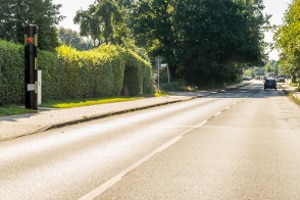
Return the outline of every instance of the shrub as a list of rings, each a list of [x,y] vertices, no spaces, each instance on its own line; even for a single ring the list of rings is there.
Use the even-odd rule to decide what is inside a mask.
[[[25,72],[24,65],[24,48],[20,45],[16,45],[16,44],[0,40],[0,105],[11,104],[15,104],[20,103],[24,101],[24,84],[25,80],[24,76]]]
[[[38,69],[42,71],[42,95],[43,101],[48,100],[60,100],[78,98],[91,98],[107,96],[115,96],[119,95],[123,92],[124,88],[128,89],[130,95],[137,95],[143,93],[149,93],[153,91],[151,81],[151,67],[150,63],[144,60],[133,51],[116,46],[108,45],[104,45],[89,51],[77,51],[76,49],[63,45],[56,49],[56,52],[38,51]],[[18,45],[0,40],[0,105],[15,104],[19,104],[24,103],[24,89],[25,85],[24,76],[25,71],[24,66],[24,46]]]

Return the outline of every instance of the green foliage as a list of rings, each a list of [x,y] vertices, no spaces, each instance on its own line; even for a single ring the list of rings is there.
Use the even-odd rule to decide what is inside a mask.
[[[60,4],[54,5],[51,0],[10,0],[8,1],[1,1],[0,12],[0,17],[1,21],[0,26],[0,38],[5,40],[12,41],[16,43],[24,43],[24,27],[29,24],[36,24],[39,28],[38,32],[39,36],[39,45],[40,49],[49,50],[53,50],[58,44],[56,29],[55,25],[57,25],[59,21],[63,19],[59,12]]]
[[[22,114],[35,113],[36,111],[37,110],[27,109],[19,106],[13,105],[5,107],[0,107],[0,117],[4,116],[13,115],[18,115]]]
[[[74,48],[63,45],[56,49],[58,52],[38,51],[38,69],[42,71],[42,96],[43,100],[48,100],[52,99],[57,100],[85,98],[96,98],[104,96],[119,96],[123,91],[125,84],[130,96],[152,92],[151,75],[151,65],[137,54],[133,51],[116,46],[108,45],[103,45],[95,49],[88,51],[78,51]],[[15,104],[20,104],[24,102],[24,89],[25,85],[24,76],[24,46],[0,40],[0,105]]]
[[[263,67],[254,67],[254,75],[258,77],[263,77],[265,74],[265,68]]]
[[[69,108],[87,106],[101,104],[114,103],[119,102],[130,101],[140,99],[143,97],[102,97],[104,98],[90,99],[77,99],[58,101],[51,100],[43,104],[44,107],[57,108]]]
[[[275,35],[276,45],[278,49],[280,49],[281,54],[280,57],[281,61],[280,62],[282,65],[284,70],[289,73],[292,77],[292,81],[300,81],[300,62],[299,64],[300,56],[300,34],[299,30],[300,24],[299,18],[300,19],[300,0],[293,0],[285,15],[284,21],[285,21],[284,25],[278,29]]]
[[[77,49],[78,50],[88,50],[93,48],[93,47],[92,43],[89,42],[84,40],[84,39],[79,36],[78,32],[74,31],[71,29],[66,29],[62,27],[60,27],[59,30],[59,38],[60,42],[65,44],[69,46],[71,46]]]
[[[192,84],[198,85],[212,78],[225,78],[225,80],[219,79],[219,81],[225,81],[232,76],[224,73],[235,71],[235,66],[230,63],[238,63],[241,68],[246,64],[255,63],[260,63],[263,59],[263,34],[260,29],[266,21],[261,12],[263,8],[261,1],[248,1],[196,0],[191,1],[181,0],[142,0],[136,1],[132,16],[132,26],[139,45],[146,46],[151,56],[161,55],[168,62],[173,76],[181,78]]]
[[[58,58],[56,53],[44,51],[38,51],[38,69],[43,71],[42,72],[42,96],[43,100],[52,99],[52,98],[57,99],[62,99],[66,96],[61,92],[62,88],[63,72],[62,74],[63,68],[63,64]]]
[[[269,73],[273,72],[273,74],[278,75],[283,74],[285,73],[281,71],[281,68],[278,62],[279,61],[272,60],[268,62],[265,66],[265,72],[267,73]]]
[[[105,43],[118,44],[124,46],[136,46],[141,47],[151,56],[153,61],[155,56],[159,55],[163,57],[163,61],[169,64],[172,77],[185,80],[191,84],[200,85],[214,79],[220,82],[224,82],[231,81],[240,74],[241,68],[248,65],[261,65],[265,58],[263,51],[264,46],[262,28],[267,22],[269,16],[263,16],[262,11],[263,7],[262,0],[253,1],[219,0],[194,0],[190,1],[182,0],[142,0],[138,1],[130,0],[98,0],[85,11],[78,11],[74,21],[80,25],[81,35],[87,36],[92,38],[95,46]],[[135,52],[142,52],[136,48]]]
[[[112,0],[98,0],[98,2],[94,4],[90,5],[89,9],[85,11],[81,10],[77,12],[74,21],[76,24],[80,24],[80,34],[83,36],[91,36],[94,42],[95,47],[104,43],[107,44],[111,43],[112,44],[117,44],[116,35],[116,31],[121,30],[124,25],[121,23],[123,19],[118,5],[116,1]]]
[[[12,104],[16,104],[22,102],[24,98],[24,77],[25,69],[23,68],[24,64],[24,50],[22,46],[18,45],[8,42],[0,40],[0,97],[0,105],[4,105],[9,103]]]
[[[267,63],[265,67],[265,72],[267,73],[274,72],[274,69],[272,65],[270,64],[272,63]]]
[[[127,50],[124,53],[125,63],[126,61],[126,66],[124,76],[124,82],[123,84],[129,87],[130,95],[135,95],[143,93],[151,93],[153,92],[152,83],[152,77],[151,64],[134,51],[129,49],[125,49]]]
[[[63,92],[69,97],[73,97],[75,98],[83,94],[83,97],[88,97],[111,96],[119,95],[122,93],[124,84],[129,89],[130,95],[134,95],[151,91],[151,70],[150,65],[141,59],[138,55],[131,51],[115,46],[107,45],[103,45],[90,51],[77,51],[74,49],[66,46],[62,46],[57,49],[60,60],[63,64],[65,70],[62,72],[64,83],[65,81]],[[133,73],[126,73],[129,71]]]

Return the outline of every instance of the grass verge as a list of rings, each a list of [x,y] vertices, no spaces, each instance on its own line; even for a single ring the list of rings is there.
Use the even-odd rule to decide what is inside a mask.
[[[143,98],[145,97],[104,97],[103,98],[93,99],[82,99],[72,100],[56,101],[52,100],[44,103],[40,106],[42,107],[55,108],[69,108],[78,107],[95,105],[100,104],[114,103],[118,102],[131,101]]]
[[[293,101],[297,104],[300,105],[300,99],[296,98],[292,93],[287,93],[287,96]]]
[[[296,98],[293,94],[293,93],[286,90],[283,90],[283,91],[286,95],[288,97],[294,102],[299,105],[300,105],[300,99]]]
[[[27,109],[23,107],[15,105],[11,105],[11,106],[4,107],[0,107],[0,117],[14,115],[25,114],[30,113],[34,113],[37,111],[33,110]]]
[[[49,108],[69,108],[87,106],[102,104],[121,102],[137,100],[139,99],[151,97],[156,97],[168,95],[165,93],[157,92],[153,94],[152,94],[134,97],[104,97],[95,99],[91,99],[61,100],[60,101],[50,100],[46,102],[44,102],[38,107]],[[23,114],[29,113],[33,113],[37,112],[37,111],[29,109],[25,109],[24,107],[15,105],[11,105],[11,106],[0,107],[0,117],[7,116]]]

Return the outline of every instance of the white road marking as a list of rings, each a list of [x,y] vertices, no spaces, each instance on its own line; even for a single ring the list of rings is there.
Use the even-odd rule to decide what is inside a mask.
[[[122,177],[123,177],[148,160],[156,154],[161,152],[174,144],[180,140],[185,135],[191,131],[196,128],[199,128],[208,122],[209,121],[205,120],[197,125],[188,129],[188,130],[184,132],[180,135],[174,138],[163,144],[147,155],[134,163],[122,171],[118,174],[101,185],[90,192],[78,199],[81,200],[92,200],[103,193],[104,192],[122,179]]]
[[[202,127],[204,125],[209,121],[207,120],[206,120],[202,122],[195,127],[199,128]]]
[[[219,112],[213,115],[215,117],[219,116],[222,112]]]
[[[229,106],[224,109],[225,110],[229,110],[230,108],[230,106]]]

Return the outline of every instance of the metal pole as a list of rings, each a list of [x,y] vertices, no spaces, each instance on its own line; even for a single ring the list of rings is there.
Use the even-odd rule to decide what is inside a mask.
[[[169,65],[167,63],[167,70],[168,80],[168,84],[170,84],[170,76]]]
[[[38,110],[37,109],[37,96],[38,90],[37,75],[38,77],[37,70],[37,47],[38,43],[37,34],[37,26],[32,24],[30,24],[24,28],[25,49],[25,108]]]
[[[157,76],[158,80],[157,82],[158,84],[158,91],[160,91],[160,63],[162,59],[162,57],[160,56],[156,56],[155,59],[155,61],[157,65],[158,77]]]
[[[159,58],[157,62],[158,74],[158,91],[160,91],[160,60]]]

